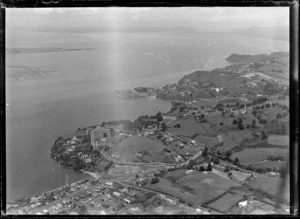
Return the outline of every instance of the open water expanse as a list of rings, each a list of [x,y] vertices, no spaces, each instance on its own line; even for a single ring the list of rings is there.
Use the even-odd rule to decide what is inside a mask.
[[[6,162],[7,184],[7,201],[13,201],[19,198],[32,196],[37,194],[63,185],[65,181],[65,176],[68,172],[71,182],[87,177],[87,175],[65,169],[50,158],[50,150],[51,146],[58,136],[70,133],[78,128],[99,124],[103,121],[107,121],[119,119],[136,119],[139,115],[154,114],[159,111],[166,112],[171,106],[169,102],[153,99],[123,100],[113,95],[113,90],[141,86],[160,87],[168,83],[174,83],[184,75],[200,69],[209,70],[216,67],[222,67],[228,65],[224,59],[233,53],[244,54],[268,53],[276,51],[288,51],[288,42],[254,38],[227,34],[201,33],[178,34],[132,33],[89,33],[84,34],[40,33],[11,31],[6,34],[6,48],[48,48],[79,49],[92,48],[88,50],[30,53],[6,54],[6,73]],[[54,73],[47,76],[39,76],[29,79],[10,80],[10,74],[22,75],[24,66],[28,69],[47,69]]]

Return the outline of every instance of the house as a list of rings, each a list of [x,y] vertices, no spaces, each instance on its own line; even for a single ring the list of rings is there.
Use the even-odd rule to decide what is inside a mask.
[[[113,192],[113,195],[117,196],[115,197],[120,197],[122,195],[118,192]]]
[[[196,145],[196,141],[194,140],[189,141],[192,143],[190,144]]]
[[[270,177],[274,177],[278,174],[274,172],[273,172],[269,172],[269,175]]]
[[[223,142],[223,138],[222,135],[217,135],[217,139],[219,143],[222,143]]]
[[[189,170],[185,172],[187,174],[191,174],[193,171],[194,170]]]
[[[248,202],[246,199],[245,201],[239,202],[239,207],[243,207],[247,206]]]
[[[106,182],[105,185],[109,187],[112,187],[113,186],[113,182]]]

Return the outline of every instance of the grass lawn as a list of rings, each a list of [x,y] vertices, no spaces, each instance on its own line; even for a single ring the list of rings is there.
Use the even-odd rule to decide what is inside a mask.
[[[178,124],[182,127],[178,128],[170,128],[169,130],[173,133],[177,135],[180,135],[188,137],[194,135],[198,133],[205,133],[212,134],[214,133],[212,129],[210,128],[209,124],[205,123],[198,123],[193,119],[180,119],[170,123],[173,125]]]
[[[285,149],[271,148],[249,148],[242,151],[238,152],[232,154],[232,159],[238,158],[241,164],[261,161],[266,160],[269,155],[276,155],[274,156],[281,155],[286,155],[288,152],[289,151]]]
[[[243,196],[238,194],[236,194],[226,193],[226,194],[214,202],[208,204],[208,206],[225,213],[233,206],[237,204],[237,203],[243,199]]]
[[[229,188],[235,186],[240,186],[240,184],[234,182],[226,179],[215,174],[211,172],[204,174],[201,172],[195,171],[190,174],[185,174],[186,170],[177,170],[171,172],[167,174],[162,178],[160,178],[160,182],[156,184],[148,184],[147,187],[154,190],[163,192],[169,194],[173,196],[187,201],[195,205],[201,204],[218,196],[225,192]]]

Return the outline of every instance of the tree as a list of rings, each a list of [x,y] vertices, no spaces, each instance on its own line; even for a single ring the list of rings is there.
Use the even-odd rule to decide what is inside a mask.
[[[241,124],[243,123],[243,121],[242,117],[239,117],[238,119],[238,123]]]
[[[195,164],[196,166],[196,162],[193,160],[189,160],[187,167],[188,169],[192,169]]]
[[[256,128],[256,120],[254,119],[253,118],[251,126],[252,128]]]
[[[267,136],[265,132],[263,130],[261,133],[261,140],[263,140],[267,139]]]
[[[163,131],[165,131],[167,127],[164,121],[161,125],[162,132]]]
[[[267,160],[274,161],[276,160],[276,157],[273,155],[271,155],[267,157]]]
[[[103,136],[104,138],[108,137],[107,133],[104,133]]]
[[[232,154],[231,151],[230,152],[229,150],[225,152],[225,156],[227,157],[231,157]]]
[[[272,170],[272,168],[268,167],[266,167],[266,171],[269,172],[273,171]]]
[[[201,172],[205,171],[205,170],[204,166],[200,166],[199,169],[199,171],[203,171]]]
[[[287,130],[285,126],[283,125],[285,124],[281,124],[281,131],[280,131],[282,135],[285,135],[287,132]]]
[[[240,123],[239,122],[237,126],[240,130],[244,130],[244,126]]]
[[[152,177],[151,184],[155,184],[159,182],[160,181],[158,177],[154,177],[153,179]]]
[[[265,172],[263,171],[265,170],[261,168],[257,168],[256,171],[256,172],[261,173]]]
[[[115,135],[115,132],[113,128],[108,129],[110,130],[110,135],[113,136]]]
[[[239,159],[236,157],[234,161],[235,166],[236,165],[239,164]]]
[[[205,147],[202,153],[202,156],[206,157],[208,154],[208,148],[205,144]]]
[[[158,122],[161,122],[163,120],[162,113],[159,111],[156,116]]]
[[[206,171],[212,171],[212,167],[210,163],[209,163],[206,169]]]
[[[238,124],[238,120],[236,119],[234,119],[232,123],[233,125]]]
[[[229,172],[230,171],[230,167],[228,166],[226,166],[224,170],[224,172]]]
[[[216,106],[217,111],[218,110],[221,110],[223,107],[223,103],[218,103]]]
[[[220,126],[223,126],[223,122],[222,123],[221,121]]]
[[[214,164],[219,164],[220,162],[221,161],[217,158],[213,158],[212,161]]]

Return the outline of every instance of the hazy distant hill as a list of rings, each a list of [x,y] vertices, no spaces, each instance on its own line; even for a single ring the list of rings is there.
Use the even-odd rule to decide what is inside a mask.
[[[287,26],[279,26],[277,27],[257,27],[243,28],[235,29],[231,30],[231,33],[253,37],[257,37],[270,39],[277,40],[289,41],[289,27]]]
[[[28,27],[19,27],[16,29],[24,31],[43,32],[58,32],[79,33],[86,33],[91,32],[89,33],[110,32],[115,32],[132,33],[136,32],[140,33],[147,32],[159,32],[188,33],[195,33],[199,31],[195,28],[189,27],[183,27],[179,26],[175,27],[125,27],[113,28],[109,26],[91,27],[85,26],[87,27],[67,27],[69,28],[56,26],[54,27],[50,26],[36,27],[30,27],[26,26]],[[8,29],[8,31],[15,30],[13,29]]]
[[[236,64],[243,64],[247,63],[260,61],[262,62],[271,61],[276,58],[278,58],[289,57],[289,53],[285,52],[275,52],[268,55],[268,54],[249,55],[245,55],[233,54],[226,58],[226,61]]]

